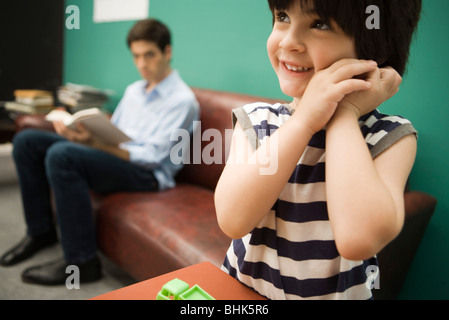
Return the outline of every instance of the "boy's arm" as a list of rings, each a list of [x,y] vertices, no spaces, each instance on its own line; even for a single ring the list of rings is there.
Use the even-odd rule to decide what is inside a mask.
[[[404,214],[403,194],[406,181],[411,171],[416,153],[416,138],[412,135],[405,136],[373,160],[360,129],[358,122],[359,112],[355,112],[352,107],[339,107],[327,127],[326,136],[326,189],[329,217],[336,241],[337,247],[341,255],[350,260],[362,260],[373,256],[397,236],[403,226]],[[387,98],[397,91],[394,84],[391,89],[385,90]],[[390,84],[395,81],[391,79],[386,79],[384,84]],[[382,79],[379,83],[379,89],[383,86]],[[369,93],[365,92],[367,98]]]
[[[251,146],[245,133],[237,121],[234,131],[228,160],[217,185],[215,192],[215,205],[219,224],[222,230],[230,237],[236,239],[242,237],[254,229],[269,212],[281,193],[313,134],[307,125],[301,125],[299,121],[293,121],[289,120],[272,135],[255,152]],[[276,166],[271,174],[260,174],[267,169],[264,159],[270,159],[271,166],[275,162]]]
[[[353,78],[378,68],[375,62],[353,59],[343,59],[329,67],[316,73],[311,81],[294,114],[272,135],[256,151],[252,150],[247,138],[241,127],[237,125],[234,132],[229,159],[215,190],[215,204],[219,225],[224,232],[232,238],[241,238],[255,228],[260,221],[268,214],[286,184],[310,140],[314,134],[325,126],[336,109],[339,102],[348,94],[369,89],[368,81]],[[277,169],[275,173],[266,175],[260,174],[265,167],[258,160],[267,158],[277,161]],[[242,159],[241,153],[245,153]]]

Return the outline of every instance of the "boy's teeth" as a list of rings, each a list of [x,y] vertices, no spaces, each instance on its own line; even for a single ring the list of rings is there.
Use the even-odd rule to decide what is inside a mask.
[[[293,66],[286,64],[284,65],[288,68],[286,69],[297,72],[305,72],[310,70],[310,68],[298,67]]]

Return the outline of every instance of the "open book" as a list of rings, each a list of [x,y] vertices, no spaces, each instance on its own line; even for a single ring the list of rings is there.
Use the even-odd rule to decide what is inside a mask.
[[[111,123],[109,118],[97,108],[91,108],[79,111],[74,114],[73,115],[63,110],[56,109],[47,114],[46,120],[51,121],[61,121],[68,127],[76,130],[76,122],[80,122],[99,140],[106,144],[115,145],[132,140],[117,127]]]

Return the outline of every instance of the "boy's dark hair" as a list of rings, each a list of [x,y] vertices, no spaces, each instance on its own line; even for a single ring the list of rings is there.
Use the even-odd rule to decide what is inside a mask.
[[[170,30],[164,24],[157,20],[153,19],[146,19],[137,22],[131,29],[128,34],[127,41],[128,47],[130,47],[132,42],[142,40],[155,43],[163,53],[167,45],[171,45],[171,37]]]
[[[380,67],[392,66],[400,75],[405,74],[412,38],[418,24],[422,7],[422,0],[375,0],[268,0],[269,6],[273,14],[274,23],[274,10],[286,10],[299,1],[301,8],[313,8],[324,23],[328,24],[333,20],[339,25],[346,34],[354,39],[358,59],[376,60]],[[380,12],[380,29],[368,29],[365,24],[369,16],[366,12],[367,6],[374,5],[378,7]]]

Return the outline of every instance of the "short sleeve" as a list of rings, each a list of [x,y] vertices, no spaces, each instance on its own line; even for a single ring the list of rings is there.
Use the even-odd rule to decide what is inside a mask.
[[[239,108],[233,109],[232,118],[233,127],[235,127],[237,120],[247,136],[251,145],[256,149],[260,146],[262,141],[268,136],[275,131],[291,116],[293,111],[290,107],[278,103],[273,105],[261,102],[254,103],[251,103]]]
[[[361,118],[359,122],[361,130],[373,159],[375,158],[402,138],[413,133],[417,138],[417,131],[413,126],[410,121],[399,116],[393,116],[382,114],[376,110]]]
[[[245,109],[245,107],[241,107],[232,110],[232,119],[233,129],[234,129],[237,122],[238,121],[243,130],[246,134],[251,145],[254,149],[255,151],[258,147],[258,140],[254,129],[251,121]]]

